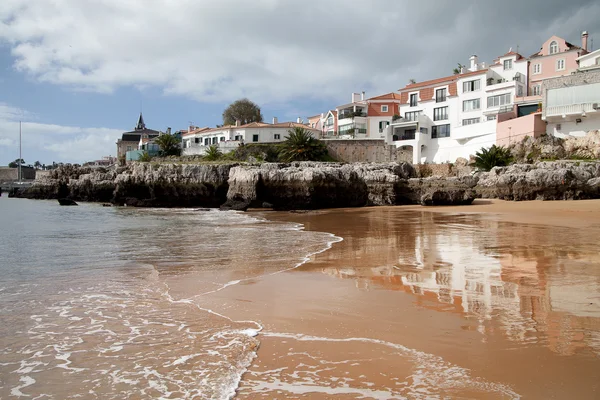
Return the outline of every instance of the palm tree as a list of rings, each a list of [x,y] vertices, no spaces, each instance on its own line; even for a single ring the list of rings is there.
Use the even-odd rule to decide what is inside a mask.
[[[203,157],[204,160],[211,161],[215,161],[219,159],[223,156],[223,154],[219,148],[218,145],[214,144],[208,147]]]
[[[155,143],[159,145],[160,149],[159,155],[163,156],[174,156],[172,155],[179,156],[181,153],[181,142],[178,138],[173,135],[169,134],[163,134],[154,139]]]
[[[326,156],[327,152],[326,146],[321,142],[313,137],[310,132],[303,128],[297,127],[288,131],[288,135],[283,143],[280,158],[284,161],[288,162],[295,161],[317,161],[322,159]]]
[[[483,148],[475,154],[475,159],[474,166],[480,170],[488,171],[497,166],[506,166],[510,164],[513,160],[512,156],[509,149],[501,146],[494,145],[488,149]]]

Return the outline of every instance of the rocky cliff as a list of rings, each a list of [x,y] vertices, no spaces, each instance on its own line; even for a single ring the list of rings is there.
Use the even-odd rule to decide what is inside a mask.
[[[480,197],[510,200],[568,200],[600,198],[600,162],[564,161],[542,162],[534,164],[517,164],[506,167],[495,167],[488,173],[480,174],[475,189]]]
[[[118,205],[157,207],[221,207],[225,209],[245,210],[249,207],[265,207],[277,209],[309,209],[409,204],[436,205],[470,204],[475,197],[526,200],[540,199],[547,200],[600,198],[600,162],[558,161],[533,164],[518,164],[468,176],[448,178],[435,177],[419,178],[413,166],[407,163],[316,163],[312,162],[248,164],[207,164],[135,163],[115,169],[100,169],[61,167],[37,182],[30,188],[19,193],[20,197],[49,199],[68,198],[77,201],[109,202]]]

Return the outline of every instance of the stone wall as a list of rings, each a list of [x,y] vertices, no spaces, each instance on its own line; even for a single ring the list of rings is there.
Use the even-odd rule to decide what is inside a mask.
[[[17,181],[18,179],[18,168],[0,167],[0,182]],[[36,175],[36,170],[33,168],[22,166],[22,178],[25,180],[30,180],[35,179]]]
[[[392,145],[387,145],[383,140],[369,139],[351,139],[347,140],[323,140],[327,147],[330,156],[339,161],[346,162],[412,162],[412,151],[398,149]]]

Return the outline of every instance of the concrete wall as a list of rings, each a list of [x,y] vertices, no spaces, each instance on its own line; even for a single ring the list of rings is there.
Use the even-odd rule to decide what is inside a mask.
[[[500,122],[498,122],[496,129],[496,144],[499,146],[508,146],[517,142],[521,141],[524,137],[529,136],[536,138],[540,136],[546,132],[546,123],[541,118],[541,112]]]
[[[397,149],[392,145],[388,145],[382,140],[367,140],[324,140],[330,155],[336,160],[346,162],[388,162],[401,161],[412,162],[412,150],[407,150]]]
[[[18,168],[0,167],[0,182],[14,181],[18,181]],[[36,175],[36,169],[22,166],[22,178],[25,180],[30,180],[35,179]]]

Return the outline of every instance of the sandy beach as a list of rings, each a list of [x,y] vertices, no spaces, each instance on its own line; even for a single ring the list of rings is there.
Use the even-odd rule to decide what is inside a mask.
[[[259,213],[271,220],[302,222],[307,230],[330,232],[344,239],[296,269],[246,282],[215,294],[210,298],[215,310],[227,310],[230,317],[241,320],[249,316],[263,324],[257,358],[242,378],[238,398],[423,398],[437,395],[446,398],[597,398],[600,392],[600,257],[596,246],[600,227],[600,201],[556,202],[509,202],[480,200],[467,207],[386,207],[330,210],[301,213]]]

